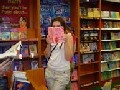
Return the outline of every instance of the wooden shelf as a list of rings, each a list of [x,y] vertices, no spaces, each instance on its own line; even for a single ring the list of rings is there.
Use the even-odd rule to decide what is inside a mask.
[[[86,71],[82,72],[81,71],[80,76],[86,76],[87,78],[87,74],[89,76],[91,74],[99,73],[99,71],[87,71],[85,72]]]
[[[27,42],[31,41],[36,42],[38,41],[38,38],[33,38],[29,39],[25,39],[13,40],[0,40],[0,42],[19,42],[17,41]]]
[[[85,65],[93,64],[97,64],[98,63],[99,65],[99,61],[92,61],[94,62],[85,63],[81,63],[79,64],[84,66]]]

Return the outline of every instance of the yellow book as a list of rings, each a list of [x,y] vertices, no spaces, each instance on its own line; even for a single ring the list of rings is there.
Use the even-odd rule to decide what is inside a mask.
[[[119,13],[120,12],[115,12],[115,14],[116,18],[120,18]]]
[[[93,8],[88,8],[88,17],[93,17]]]
[[[100,17],[100,12],[99,8],[93,8],[93,17]]]

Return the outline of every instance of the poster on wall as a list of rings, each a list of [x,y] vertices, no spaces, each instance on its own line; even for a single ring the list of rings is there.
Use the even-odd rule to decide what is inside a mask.
[[[53,19],[53,18],[58,16],[63,17],[64,21],[65,19],[66,24],[70,26],[70,4],[65,2],[65,0],[40,0],[41,7],[40,8],[40,16],[41,30],[41,35],[42,37],[46,37],[46,36],[48,32],[48,30],[47,32],[49,25],[50,27],[51,19]]]
[[[0,18],[1,18],[3,23],[5,24],[5,23],[10,26],[13,27],[19,27],[20,16],[21,17],[22,17],[26,18],[27,22],[27,26],[29,27],[29,0],[0,0]]]

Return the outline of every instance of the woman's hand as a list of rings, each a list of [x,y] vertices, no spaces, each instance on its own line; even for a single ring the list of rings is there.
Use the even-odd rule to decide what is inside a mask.
[[[51,37],[47,35],[46,41],[49,45],[52,41],[52,38]]]
[[[71,35],[71,33],[67,33],[69,34],[64,34],[63,38],[63,42],[66,43]]]

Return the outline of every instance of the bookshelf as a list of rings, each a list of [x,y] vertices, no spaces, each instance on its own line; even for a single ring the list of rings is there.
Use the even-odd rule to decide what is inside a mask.
[[[109,0],[105,0],[101,1],[101,33],[104,35],[101,35],[101,57],[102,55],[101,64],[101,81],[103,82],[108,80],[112,80],[114,83],[118,80],[115,79],[119,79],[120,75],[119,71],[120,71],[119,61],[120,57],[119,56],[120,51],[119,47],[120,49],[119,43],[120,45],[119,36],[120,31],[119,33],[120,28],[119,26],[120,22],[119,17],[120,19],[119,13],[119,9],[116,9],[116,5],[118,5],[118,7],[120,7],[119,3],[120,3],[119,1],[114,2]]]
[[[120,10],[116,8],[120,7],[119,3],[120,3],[119,1],[105,0],[78,0],[74,1],[70,0],[71,9],[70,7],[71,13],[71,23],[75,30],[75,34],[77,37],[77,43],[78,61],[77,65],[78,75],[78,85],[79,90],[90,90],[90,88],[92,89],[93,87],[102,86],[107,81],[112,80],[113,83],[116,83],[120,77],[119,70],[119,62],[119,46],[120,48],[119,32],[120,28],[119,27],[120,20],[119,19],[119,12]]]
[[[31,66],[31,62],[33,61],[37,61],[38,63],[38,67],[42,67],[41,60],[41,44],[40,29],[40,15],[39,17],[40,11],[40,0],[28,0],[27,5],[26,2],[24,4],[24,0],[19,0],[22,1],[22,6],[20,3],[19,6],[20,4],[22,8],[24,8],[24,10],[22,10],[26,13],[30,13],[27,16],[27,17],[29,24],[27,32],[27,38],[23,39],[19,39],[13,40],[14,39],[10,40],[12,39],[6,40],[1,40],[0,38],[0,48],[4,48],[5,44],[8,48],[16,43],[20,41],[18,40],[21,40],[23,45],[30,46],[28,45],[33,45],[33,44],[37,46],[37,51],[38,55],[35,57],[31,57],[31,55],[30,54],[26,56],[21,59],[15,59],[15,62],[19,61],[22,62],[23,65],[22,65],[24,69],[21,69],[24,71],[32,69]],[[18,2],[14,2],[13,0],[9,0],[11,1],[7,3],[9,4],[11,4],[5,7],[7,7],[11,8],[12,7],[17,7],[14,4]],[[13,15],[13,17],[15,17],[15,18],[21,15],[16,14],[16,16]],[[23,16],[26,16],[24,13]],[[13,6],[10,6],[12,5],[13,3]],[[25,5],[27,7],[24,7]],[[19,9],[21,10],[20,7]],[[16,8],[15,10],[17,11]],[[11,16],[12,16],[12,15],[8,15]],[[29,49],[28,52],[29,54]],[[13,12],[15,12],[14,10]],[[5,16],[7,16],[6,14]],[[27,52],[26,50],[25,52]],[[8,76],[10,76],[9,74]],[[10,77],[9,79],[11,79]],[[1,46],[2,45],[4,46]]]

